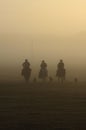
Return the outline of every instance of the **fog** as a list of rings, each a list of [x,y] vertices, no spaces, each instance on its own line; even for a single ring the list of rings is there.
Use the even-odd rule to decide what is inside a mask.
[[[86,14],[86,1],[84,0],[45,0],[35,0],[23,0],[19,1],[15,0],[7,0],[9,1],[4,0],[0,0],[0,20],[1,18],[0,25],[0,80],[5,79],[10,79],[12,78],[21,79],[21,75],[22,63],[26,58],[30,61],[32,70],[32,77],[37,76],[38,76],[38,72],[40,68],[40,64],[43,59],[47,62],[49,71],[49,75],[55,76],[57,63],[58,63],[60,59],[63,59],[67,73],[67,79],[72,81],[74,77],[78,77],[81,80],[86,80],[85,78],[86,72],[86,48]]]

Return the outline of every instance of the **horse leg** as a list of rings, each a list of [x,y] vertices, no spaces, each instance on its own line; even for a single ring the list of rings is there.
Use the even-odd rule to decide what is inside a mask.
[[[28,79],[26,77],[25,79],[26,85],[28,83]]]
[[[44,84],[46,82],[46,78],[44,76],[43,81]]]
[[[25,77],[25,81],[27,85],[29,81],[29,77]]]
[[[61,83],[62,82],[63,83],[65,79],[65,77],[62,77]]]
[[[63,85],[63,78],[61,78],[61,82]]]
[[[58,77],[58,84],[60,81],[60,77]]]

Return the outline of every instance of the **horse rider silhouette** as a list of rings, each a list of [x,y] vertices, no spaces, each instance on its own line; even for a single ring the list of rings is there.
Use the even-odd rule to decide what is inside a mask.
[[[22,72],[22,76],[24,76],[26,82],[28,82],[30,78],[31,74],[30,64],[26,58],[25,61],[22,65],[23,67]]]
[[[65,79],[65,77],[66,69],[65,71],[63,60],[60,60],[60,61],[57,66],[57,71],[56,76],[58,77],[58,81],[62,80],[61,81],[62,83]]]
[[[40,66],[41,68],[39,74],[39,78],[42,79],[46,79],[48,75],[47,66],[46,62],[43,60],[42,61]]]

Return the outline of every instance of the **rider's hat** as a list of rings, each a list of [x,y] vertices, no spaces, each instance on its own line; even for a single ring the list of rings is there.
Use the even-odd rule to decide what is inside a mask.
[[[63,62],[62,58],[61,60],[60,58],[60,62]]]
[[[25,63],[26,62],[29,60],[25,59]]]

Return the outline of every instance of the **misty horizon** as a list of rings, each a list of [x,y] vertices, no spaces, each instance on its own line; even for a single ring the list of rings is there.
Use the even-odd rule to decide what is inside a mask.
[[[43,59],[47,62],[48,65],[49,75],[55,78],[56,71],[57,67],[57,65],[60,59],[63,59],[67,73],[67,79],[69,80],[73,80],[73,78],[78,77],[80,81],[81,80],[85,80],[85,74],[86,67],[85,56],[85,52],[80,52],[82,45],[77,46],[78,42],[81,43],[83,43],[83,48],[85,51],[84,43],[86,42],[84,41],[82,42],[83,37],[85,41],[85,38],[86,33],[82,31],[76,35],[69,37],[62,37],[62,38],[58,36],[58,37],[54,36],[50,37],[48,34],[48,36],[44,35],[40,37],[35,37],[35,39],[31,38],[30,39],[28,35],[18,34],[15,35],[11,34],[7,34],[1,35],[0,42],[3,43],[3,44],[0,57],[1,64],[0,62],[0,67],[1,75],[0,73],[1,78],[0,79],[9,79],[13,77],[15,79],[22,79],[21,76],[22,63],[23,63],[26,58],[28,59],[31,64],[32,72],[32,78],[37,77],[38,77],[39,70],[40,68],[40,64]],[[25,43],[23,44],[25,45],[21,48],[22,45],[20,44],[19,46],[19,43]],[[14,43],[18,43],[18,44],[15,45]],[[51,43],[51,47],[49,46]],[[64,44],[65,46],[62,45]],[[2,58],[3,55],[3,60]],[[29,47],[28,45],[29,43]]]

